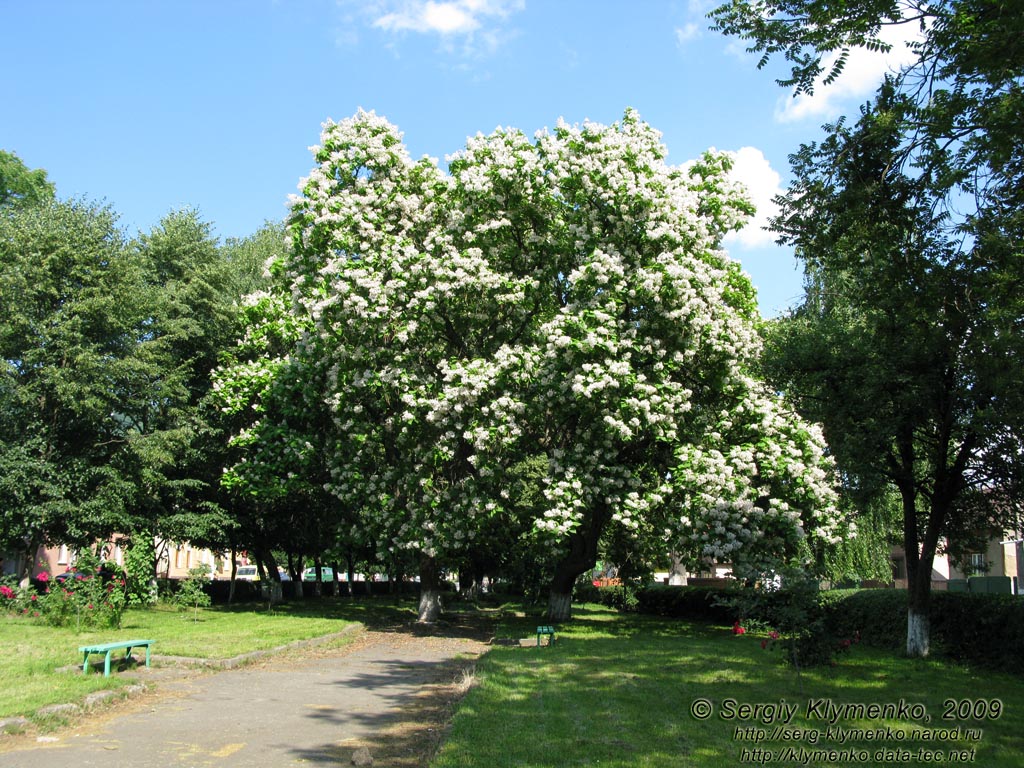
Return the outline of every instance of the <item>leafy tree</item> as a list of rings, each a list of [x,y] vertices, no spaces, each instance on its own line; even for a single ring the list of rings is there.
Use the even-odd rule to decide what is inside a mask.
[[[116,461],[126,445],[130,428],[124,404],[139,387],[140,376],[134,355],[146,313],[142,275],[138,262],[124,244],[112,212],[80,201],[24,207],[0,214],[0,304],[6,309],[0,321],[0,358],[3,368],[0,384],[0,463],[4,470],[1,486],[3,516],[2,545],[31,554],[45,541],[87,544],[128,528],[126,515],[135,489]]]
[[[182,580],[173,596],[174,603],[182,609],[192,608],[194,613],[193,620],[198,622],[198,607],[208,607],[212,601],[205,588],[211,579],[209,566],[200,564],[190,569],[186,578]]]
[[[47,180],[47,172],[42,169],[29,170],[16,154],[0,150],[0,208],[41,204],[53,201],[55,197],[55,189],[53,184]]]
[[[737,0],[713,11],[719,30],[747,38],[763,63],[780,52],[792,63],[792,77],[781,82],[806,93],[839,75],[852,47],[882,50],[881,27],[909,23],[920,33],[913,62],[886,80],[853,127],[843,121],[827,127],[824,141],[803,146],[792,159],[796,181],[774,226],[807,264],[808,290],[803,306],[773,331],[776,373],[812,417],[822,418],[839,462],[860,491],[877,491],[888,485],[900,494],[909,584],[907,653],[927,655],[931,565],[946,536],[955,541],[989,528],[1018,527],[1021,498],[1021,345],[1024,308],[1021,304],[1024,166],[1021,136],[1024,17],[1016,3],[954,0],[924,4],[887,0],[832,4]],[[828,52],[839,53],[830,69],[822,63]]]
[[[137,398],[138,408],[131,412],[130,464],[139,491],[134,529],[149,536],[200,544],[212,541],[224,524],[224,511],[217,505],[218,471],[208,452],[217,444],[210,437],[211,426],[202,403],[211,386],[210,375],[222,350],[233,342],[239,325],[232,269],[206,224],[193,209],[171,212],[151,232],[140,235],[134,246],[146,271],[149,313],[137,353],[140,369],[147,371],[146,392]]]
[[[741,221],[750,205],[727,180],[728,160],[713,153],[684,168],[668,168],[657,134],[631,111],[615,126],[559,127],[532,140],[517,130],[472,138],[444,175],[430,159],[411,161],[395,128],[372,113],[362,113],[325,128],[315,167],[292,206],[292,254],[282,266],[286,284],[276,296],[304,328],[296,348],[311,380],[321,380],[337,431],[329,437],[330,487],[347,508],[357,509],[385,547],[421,553],[421,619],[437,615],[437,578],[442,567],[463,560],[495,519],[509,519],[508,470],[536,454],[545,458],[544,503],[533,523],[556,562],[549,610],[554,618],[567,617],[572,583],[595,563],[598,544],[608,526],[685,540],[687,547],[730,557],[781,548],[809,555],[808,540],[825,541],[836,534],[820,435],[795,418],[746,373],[757,354],[753,289],[718,249],[722,236]],[[725,457],[722,450],[739,435],[746,449]]]

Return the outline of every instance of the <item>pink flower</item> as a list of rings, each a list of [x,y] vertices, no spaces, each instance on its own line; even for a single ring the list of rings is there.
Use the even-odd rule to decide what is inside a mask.
[[[741,635],[745,634],[746,630],[741,626],[738,620],[734,623],[733,630],[734,635]]]
[[[770,638],[773,640],[777,640],[780,636],[778,632],[773,630],[769,634]]]
[[[39,573],[37,577],[36,577],[38,581],[44,583],[48,582],[49,578],[48,572],[44,571]]]
[[[12,589],[5,585],[0,585],[0,595],[6,598],[13,599],[15,595]]]

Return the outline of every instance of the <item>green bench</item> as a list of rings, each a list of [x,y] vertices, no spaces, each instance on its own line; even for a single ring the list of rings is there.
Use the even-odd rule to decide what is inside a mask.
[[[83,653],[83,673],[87,673],[89,668],[89,657],[93,654],[104,654],[104,676],[110,676],[110,669],[111,655],[113,651],[122,648],[126,649],[124,660],[132,659],[132,649],[145,647],[146,653],[146,666],[150,668],[150,647],[153,642],[152,640],[130,640],[128,641],[83,646],[79,647],[79,652]]]
[[[541,643],[541,639],[544,634],[550,637],[549,645],[555,643],[555,630],[553,626],[547,625],[542,625],[537,627],[537,647],[540,647]]]

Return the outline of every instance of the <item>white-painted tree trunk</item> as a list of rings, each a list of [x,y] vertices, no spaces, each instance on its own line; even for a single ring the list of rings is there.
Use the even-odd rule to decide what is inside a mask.
[[[907,626],[907,655],[911,657],[927,657],[929,652],[930,624],[928,616],[908,609]]]
[[[441,601],[441,593],[439,589],[422,588],[420,596],[418,618],[418,623],[434,623],[440,618],[443,608]]]

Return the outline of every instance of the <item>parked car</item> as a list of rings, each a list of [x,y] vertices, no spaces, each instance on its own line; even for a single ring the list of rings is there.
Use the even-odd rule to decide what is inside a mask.
[[[62,584],[69,582],[75,582],[95,577],[99,577],[105,585],[106,584],[117,579],[124,581],[125,575],[122,569],[114,563],[107,561],[94,571],[88,571],[77,566],[73,566],[66,571],[55,576],[54,579],[57,583]]]
[[[241,581],[259,581],[259,573],[256,565],[241,565],[236,568],[235,579]]]
[[[304,570],[302,574],[302,580],[305,582],[313,582],[317,581],[316,571],[316,567],[311,567]],[[321,581],[326,582],[334,581],[334,573],[332,567],[321,567]]]
[[[55,576],[54,580],[58,583],[62,584],[68,581],[80,581],[91,577],[95,575],[94,573],[90,573],[76,568],[72,568]]]

